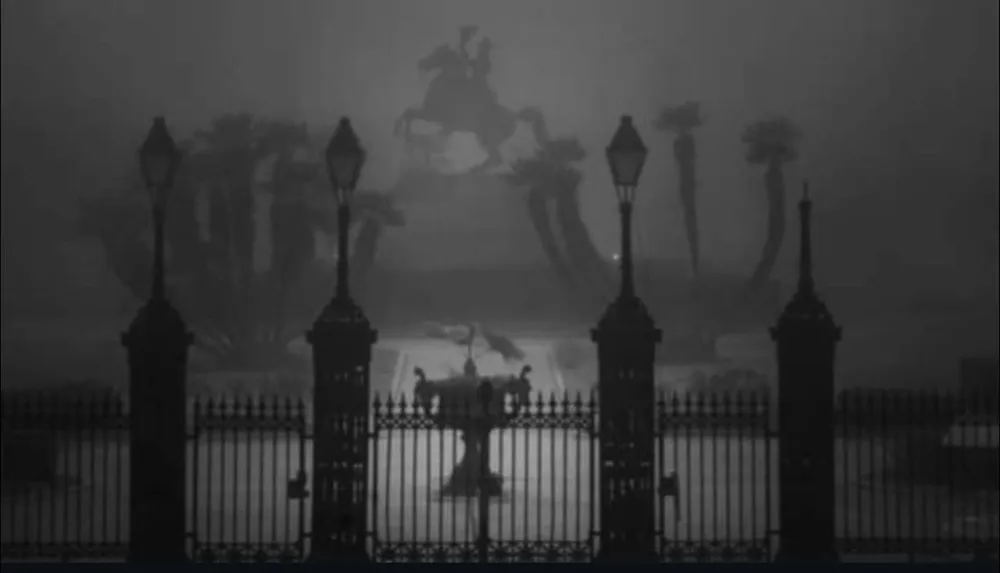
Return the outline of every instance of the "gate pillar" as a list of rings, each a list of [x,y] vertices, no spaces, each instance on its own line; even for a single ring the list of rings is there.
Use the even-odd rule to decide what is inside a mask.
[[[835,539],[834,377],[835,351],[841,336],[841,329],[817,294],[812,274],[810,203],[807,183],[799,206],[801,234],[799,279],[797,291],[770,332],[777,346],[778,376],[779,495],[780,543],[777,560],[789,562],[829,562],[838,560]]]
[[[314,440],[313,447],[312,544],[310,560],[324,562],[370,562],[366,546],[368,522],[369,415],[370,411],[370,367],[372,347],[378,337],[360,307],[349,296],[338,296],[327,305],[306,336],[313,349],[314,384],[313,415]]]
[[[657,562],[658,558],[655,512],[657,501],[654,455],[656,421],[654,379],[655,349],[662,336],[642,302],[634,294],[626,293],[610,305],[591,335],[597,346],[599,365],[599,421],[598,426],[600,450],[599,488],[600,504],[600,547],[597,558],[601,562]]]
[[[128,354],[129,378],[129,536],[128,561],[136,563],[178,563],[187,560],[186,539],[186,484],[186,421],[187,417],[186,374],[188,351],[193,339],[179,313],[164,297],[153,297],[140,311],[121,338]]]

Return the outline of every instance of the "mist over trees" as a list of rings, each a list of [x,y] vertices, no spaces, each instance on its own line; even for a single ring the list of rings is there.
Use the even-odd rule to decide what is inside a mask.
[[[557,275],[585,304],[600,301],[611,295],[615,284],[609,267],[595,246],[581,217],[578,191],[583,176],[573,165],[586,157],[586,151],[577,138],[568,137],[543,140],[533,155],[515,161],[505,179],[515,186],[527,188],[526,208],[541,246]]]
[[[289,342],[302,335],[333,291],[334,267],[317,257],[317,240],[337,232],[324,169],[318,159],[318,147],[304,124],[258,118],[244,113],[223,115],[181,145],[184,155],[175,185],[168,198],[167,251],[168,290],[197,334],[196,345],[211,357],[213,368],[261,370],[283,366],[290,361]],[[148,296],[151,284],[148,204],[139,189],[116,189],[81,203],[80,231],[98,240],[105,252],[110,270],[138,301]],[[354,208],[353,225],[360,227],[352,257],[356,281],[363,281],[377,254],[379,238],[385,225],[400,225],[404,221],[387,196],[373,192],[361,192]]]

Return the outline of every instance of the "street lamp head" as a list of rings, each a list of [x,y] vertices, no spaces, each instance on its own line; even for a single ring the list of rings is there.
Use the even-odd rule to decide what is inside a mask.
[[[623,204],[631,204],[634,200],[634,195],[648,152],[635,127],[631,116],[623,115],[620,124],[606,150],[607,159],[610,167],[619,202]]]
[[[181,153],[175,144],[167,129],[164,116],[156,116],[146,138],[139,150],[140,170],[148,190],[154,194],[154,199],[161,200],[163,192],[172,186],[174,177],[181,158]]]
[[[343,116],[326,149],[326,159],[329,176],[337,198],[338,204],[343,204],[348,201],[356,186],[366,159],[366,152],[361,146],[348,118]]]

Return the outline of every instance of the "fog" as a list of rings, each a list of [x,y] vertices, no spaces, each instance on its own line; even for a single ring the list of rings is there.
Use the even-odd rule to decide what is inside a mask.
[[[748,164],[740,134],[749,122],[774,115],[788,116],[802,131],[798,160],[787,165],[789,230],[773,274],[787,297],[794,280],[797,239],[794,205],[802,180],[809,179],[815,204],[815,246],[819,283],[845,318],[872,306],[914,298],[937,308],[958,305],[986,325],[969,338],[969,353],[996,346],[998,150],[997,3],[987,0],[753,0],[463,0],[275,1],[263,0],[3,0],[3,232],[5,343],[11,314],[30,319],[100,315],[120,328],[136,304],[114,278],[94,241],[80,237],[76,223],[79,200],[136,181],[135,151],[155,115],[165,115],[176,138],[183,139],[225,112],[305,122],[313,133],[328,134],[340,116],[349,116],[369,154],[361,187],[384,190],[396,184],[406,157],[393,123],[406,108],[420,105],[430,77],[417,71],[417,60],[445,42],[454,44],[461,25],[473,24],[494,43],[491,83],[504,107],[540,109],[553,136],[578,136],[588,154],[579,166],[581,215],[599,252],[608,258],[618,250],[618,219],[603,150],[623,113],[632,114],[651,153],[639,188],[636,255],[640,260],[673,262],[686,273],[686,248],[671,136],[652,127],[659,110],[667,105],[698,100],[706,120],[697,133],[701,252],[706,267],[739,281],[751,274],[765,236],[764,167]],[[382,271],[544,264],[541,255],[506,260],[508,237],[530,235],[530,225],[513,206],[494,218],[502,199],[443,201],[412,194],[400,202],[409,222],[386,232],[377,261]],[[479,152],[460,135],[449,142],[449,160],[460,163]],[[533,144],[518,134],[506,158],[530,153]],[[645,293],[657,290],[653,273],[639,278]]]

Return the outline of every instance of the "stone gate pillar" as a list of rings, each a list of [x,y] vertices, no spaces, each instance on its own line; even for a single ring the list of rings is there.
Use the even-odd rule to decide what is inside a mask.
[[[313,446],[312,545],[311,560],[322,562],[366,562],[371,560],[366,547],[368,528],[368,494],[370,391],[370,365],[373,346],[377,339],[377,334],[359,306],[348,296],[337,296],[325,308],[306,337],[313,349],[314,383],[313,410],[314,441]]]
[[[186,539],[187,518],[186,430],[187,410],[186,375],[188,351],[193,339],[180,315],[164,297],[154,297],[141,310],[121,339],[128,353],[129,379],[129,536],[128,561],[138,563],[177,563],[187,560]]]
[[[654,371],[655,348],[663,336],[641,301],[636,296],[623,296],[611,304],[592,333],[592,339],[597,345],[599,365],[599,419],[600,467],[599,471],[600,519],[600,548],[597,560],[605,562],[658,562],[655,514],[657,499],[654,457],[656,425]]]
[[[807,185],[800,206],[801,245],[798,290],[770,332],[777,346],[779,429],[779,488],[780,544],[778,560],[790,562],[829,562],[837,560],[835,521],[834,372],[835,352],[841,336],[841,329],[817,294],[812,274],[810,203]]]

